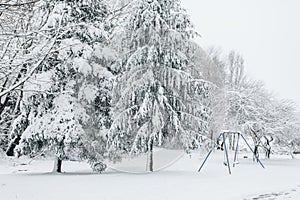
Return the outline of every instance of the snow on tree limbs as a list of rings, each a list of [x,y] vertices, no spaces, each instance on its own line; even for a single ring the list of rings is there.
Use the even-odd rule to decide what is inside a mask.
[[[38,91],[34,92],[34,84],[27,83],[25,88],[32,92],[27,94],[24,102],[23,113],[28,118],[29,123],[22,135],[20,143],[15,151],[20,155],[27,154],[35,155],[41,152],[51,155],[57,156],[59,160],[66,159],[87,159],[94,167],[96,162],[103,161],[103,157],[105,149],[101,148],[101,143],[105,142],[101,134],[110,124],[109,108],[110,100],[109,93],[112,76],[107,67],[113,63],[114,53],[105,47],[107,38],[105,19],[108,13],[106,7],[102,1],[48,1],[40,9],[50,13],[43,28],[48,31],[47,33],[51,36],[53,32],[58,34],[51,50],[35,75],[27,78],[41,85],[44,83],[36,82],[42,78],[48,80],[47,87],[43,87],[43,91]],[[23,122],[18,119],[13,127],[18,128],[22,126],[17,122]],[[36,107],[31,107],[33,100],[36,102]],[[50,104],[42,104],[46,99]]]
[[[197,79],[193,77],[188,73],[189,55],[191,40],[194,34],[189,19],[177,1],[145,1],[141,0],[133,2],[124,16],[122,26],[117,33],[122,33],[123,36],[115,38],[124,41],[116,43],[121,43],[125,44],[124,52],[131,52],[123,57],[124,69],[125,71],[120,75],[114,88],[113,97],[114,112],[113,122],[108,135],[109,139],[108,147],[111,153],[117,155],[130,153],[137,154],[151,150],[153,142],[159,146],[171,148],[182,148],[188,151],[200,147],[202,142],[201,134],[207,136],[208,122],[210,118],[210,113],[207,102],[209,94],[209,86],[208,82]]]
[[[215,133],[223,127],[224,119],[227,127],[248,130],[254,130],[253,139],[261,138],[270,134],[287,144],[291,138],[296,142],[294,131],[300,127],[292,106],[285,102],[275,102],[260,84],[248,84],[244,74],[243,58],[234,52],[230,54],[226,61],[219,60],[218,54],[204,52],[192,39],[197,35],[188,16],[178,0],[110,0],[108,5],[106,1],[88,0],[47,0],[34,2],[26,1],[15,1],[28,4],[15,6],[11,5],[7,16],[2,9],[0,19],[4,28],[0,35],[1,52],[0,73],[0,101],[1,130],[10,128],[12,153],[15,145],[18,155],[34,155],[43,154],[58,157],[57,168],[63,159],[87,160],[97,170],[102,171],[106,166],[102,163],[106,160],[116,161],[129,154],[133,155],[148,152],[150,156],[153,170],[153,148],[157,146],[165,148],[180,148],[188,152],[206,145],[206,138],[213,139]],[[24,21],[20,23],[9,17],[14,12],[18,14],[25,13]],[[35,12],[25,12],[27,7],[31,8]]]

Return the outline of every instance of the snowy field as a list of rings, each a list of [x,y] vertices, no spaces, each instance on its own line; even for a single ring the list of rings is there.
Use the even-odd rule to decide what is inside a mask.
[[[197,170],[205,154],[195,153],[190,156],[184,155],[177,151],[166,151],[162,152],[156,152],[155,163],[155,169],[163,167],[172,161],[181,158],[175,163],[169,167],[151,174],[147,173],[141,173],[144,169],[145,161],[143,157],[136,160],[126,161],[121,164],[113,165],[110,167],[119,169],[119,171],[108,169],[104,174],[94,174],[86,163],[68,162],[63,162],[63,174],[52,174],[53,161],[49,160],[34,160],[22,159],[20,160],[4,158],[0,159],[0,200],[11,200],[15,199],[24,200],[58,200],[62,199],[79,200],[148,200],[152,199],[175,200],[189,199],[244,200],[280,200],[291,199],[296,200],[300,199],[300,159],[293,159],[289,156],[277,156],[273,155],[271,160],[262,160],[266,167],[266,169],[261,168],[257,163],[253,163],[250,155],[245,159],[246,153],[239,153],[239,163],[233,170],[233,174],[229,175],[226,167],[223,163],[223,153],[217,151],[213,153],[204,167],[202,172],[198,173]],[[122,171],[129,171],[130,173],[120,172]]]

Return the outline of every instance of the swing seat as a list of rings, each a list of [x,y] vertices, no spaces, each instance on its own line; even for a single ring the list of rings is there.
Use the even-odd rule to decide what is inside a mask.
[[[234,165],[239,164],[239,161],[236,161],[233,163]]]

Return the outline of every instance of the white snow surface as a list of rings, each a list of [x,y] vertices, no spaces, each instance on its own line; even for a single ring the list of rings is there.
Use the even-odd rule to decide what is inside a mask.
[[[300,199],[300,175],[299,171],[300,163],[300,158],[292,159],[288,156],[280,155],[274,156],[269,160],[262,160],[266,167],[266,169],[261,168],[257,163],[253,163],[251,157],[248,153],[239,153],[239,163],[233,170],[232,176],[228,174],[226,166],[223,165],[223,152],[216,151],[212,153],[203,169],[200,173],[196,171],[204,158],[205,154],[197,152],[193,153],[191,156],[185,155],[170,167],[163,170],[152,173],[126,173],[109,169],[104,174],[96,174],[91,171],[88,164],[81,162],[63,162],[63,174],[52,174],[53,161],[48,159],[30,160],[26,158],[16,159],[11,159],[2,157],[0,160],[0,199],[7,200],[19,199],[24,200],[58,200],[63,199],[80,200],[84,199],[89,200],[99,199],[116,200],[141,200],[159,199],[170,200],[194,199],[215,200],[268,200],[280,200],[289,199],[296,200]],[[183,152],[167,150],[155,152],[154,168],[164,165],[178,157]],[[136,172],[142,169],[137,169],[139,165],[144,167],[143,158],[132,159],[113,166],[123,171],[131,169]],[[246,154],[249,158],[243,158]]]

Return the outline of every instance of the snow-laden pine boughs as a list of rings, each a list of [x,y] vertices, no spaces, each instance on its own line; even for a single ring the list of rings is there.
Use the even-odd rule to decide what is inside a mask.
[[[106,130],[110,125],[110,93],[112,85],[111,82],[113,77],[112,73],[108,71],[115,58],[114,51],[110,50],[107,41],[107,25],[105,19],[108,13],[106,5],[101,1],[50,1],[45,4],[44,9],[48,10],[49,16],[44,29],[49,29],[54,31],[49,33],[56,37],[53,49],[41,66],[41,70],[38,73],[42,75],[48,74],[50,79],[49,87],[42,91],[27,93],[24,109],[29,120],[29,124],[23,134],[17,150],[21,155],[26,154],[36,154],[42,152],[52,153],[61,159],[85,159],[89,161],[94,165],[95,162],[103,161],[103,156],[105,149],[105,141],[103,136]],[[35,99],[38,99],[35,107],[27,106],[33,103]],[[34,84],[30,85],[29,81],[27,88],[35,88]],[[45,101],[50,103],[46,105],[42,104]]]
[[[209,84],[202,80],[193,78],[189,73],[189,57],[191,49],[191,39],[195,33],[192,30],[192,26],[187,16],[178,1],[136,0],[129,5],[122,19],[122,24],[115,33],[116,44],[125,44],[121,52],[124,72],[118,79],[114,88],[113,95],[114,111],[113,122],[108,135],[110,152],[117,156],[121,154],[147,152],[153,142],[159,146],[177,148],[183,148],[188,151],[200,147],[202,140],[201,135],[207,135],[210,112],[206,100],[209,94]]]
[[[62,94],[53,99],[53,103],[54,107],[50,111],[45,113],[42,117],[29,116],[30,125],[25,130],[22,135],[22,139],[21,143],[18,148],[21,154],[31,154],[35,155],[45,150],[48,151],[54,151],[56,155],[62,158],[65,158],[67,153],[71,150],[78,145],[79,140],[84,133],[83,129],[79,122],[79,121],[86,122],[88,119],[88,117],[84,110],[76,101],[73,97],[67,94]]]

